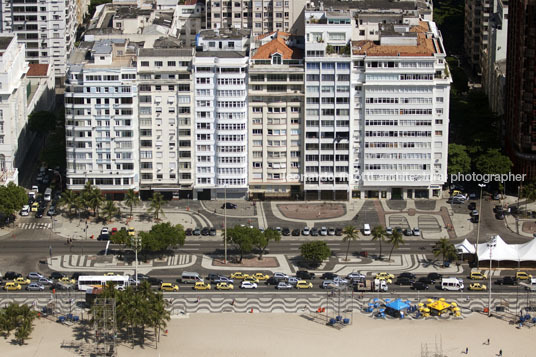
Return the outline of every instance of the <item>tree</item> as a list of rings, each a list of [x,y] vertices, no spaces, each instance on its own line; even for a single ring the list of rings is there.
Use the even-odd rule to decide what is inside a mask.
[[[233,228],[227,230],[226,238],[228,242],[234,245],[239,252],[240,256],[239,263],[241,263],[244,255],[249,253],[252,251],[254,242],[253,238],[255,235],[255,229],[243,226],[238,226],[238,225]]]
[[[103,213],[106,220],[107,221],[111,221],[112,217],[120,213],[120,209],[118,208],[112,200],[109,200],[105,201],[103,206],[102,209],[102,213]]]
[[[155,220],[159,220],[159,215],[161,212],[163,216],[164,214],[163,208],[164,202],[164,200],[162,194],[156,191],[150,201],[150,205],[148,209],[148,213],[153,213],[154,215]]]
[[[478,171],[483,174],[507,174],[512,168],[513,164],[509,158],[501,153],[498,149],[488,149],[486,152],[478,156],[475,161],[475,166]]]
[[[355,226],[349,225],[343,229],[343,241],[347,242],[347,248],[345,260],[346,262],[348,259],[348,257],[350,246],[351,241],[355,241],[359,238],[358,234],[358,230]]]
[[[111,235],[110,241],[111,240],[113,244],[120,244],[129,246],[130,244],[130,237],[132,236],[129,236],[127,231],[125,230],[120,230]]]
[[[389,243],[392,245],[389,256],[389,262],[391,259],[392,253],[394,249],[399,247],[400,244],[404,244],[404,240],[403,236],[399,231],[395,229],[389,237]]]
[[[454,143],[450,143],[448,149],[448,174],[451,175],[459,173],[466,173],[470,172],[471,168],[471,159],[467,152],[467,147],[464,145],[459,145]]]
[[[326,242],[324,241],[311,241],[301,245],[300,248],[301,255],[305,261],[307,265],[314,267],[318,267],[321,263],[331,255],[331,252]]]
[[[270,241],[280,242],[281,238],[281,234],[274,229],[270,228],[261,233],[259,229],[254,229],[252,238],[254,243],[254,246],[259,249],[260,253],[259,254],[259,260],[261,260]]]
[[[71,214],[74,207],[76,209],[79,204],[80,198],[78,194],[71,190],[67,190],[62,193],[59,201],[60,207],[67,207],[69,211],[69,214]]]
[[[89,208],[90,207],[93,211],[95,217],[98,217],[98,212],[100,207],[104,201],[104,198],[101,191],[98,187],[93,187],[86,196],[86,200],[85,202]]]
[[[27,205],[28,197],[24,188],[16,185],[12,181],[6,186],[0,186],[0,213],[6,216],[13,214],[21,210],[26,203]]]
[[[433,253],[436,257],[441,255],[443,259],[443,262],[449,261],[457,259],[457,255],[456,250],[453,244],[446,238],[441,238],[435,245],[433,248]]]
[[[160,252],[168,249],[174,246],[183,246],[185,241],[185,233],[182,225],[176,225],[174,226],[167,222],[153,225],[149,232],[140,232],[139,235],[141,239],[141,250],[144,252]]]
[[[378,241],[379,243],[379,255],[378,259],[381,260],[382,258],[382,242],[385,240],[386,232],[383,226],[377,226],[373,228],[372,233],[372,240],[374,241]]]
[[[140,202],[140,199],[138,195],[133,189],[129,189],[125,196],[125,198],[124,202],[127,207],[129,207],[130,213],[130,218],[132,218],[133,207],[137,206]]]
[[[24,344],[25,340],[28,339],[33,329],[33,322],[37,315],[28,305],[20,305],[16,303],[10,303],[8,306],[0,310],[0,329],[6,339],[11,333],[11,331],[15,330],[15,338],[20,345]]]

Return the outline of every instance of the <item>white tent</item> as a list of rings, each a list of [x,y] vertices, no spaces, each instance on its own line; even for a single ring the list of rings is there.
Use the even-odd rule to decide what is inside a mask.
[[[456,244],[455,247],[458,252],[462,254],[474,254],[475,252],[475,245],[471,243],[466,239],[460,243]]]
[[[492,238],[489,242],[479,244],[477,248],[477,253],[479,261],[487,260],[500,261],[515,261],[519,262],[528,261],[536,261],[536,238],[524,244],[508,244],[503,241],[501,237],[497,235]]]

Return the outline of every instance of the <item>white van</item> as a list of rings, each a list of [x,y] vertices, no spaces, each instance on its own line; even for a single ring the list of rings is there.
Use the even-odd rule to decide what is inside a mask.
[[[536,291],[536,278],[531,278],[527,283],[525,289],[529,291]]]
[[[181,276],[181,282],[187,284],[189,283],[194,284],[197,282],[203,282],[203,280],[199,275],[197,272],[183,272]]]
[[[48,188],[46,188],[44,195],[44,201],[50,201],[51,199],[51,197],[52,191],[50,187]]]
[[[449,277],[447,278],[442,278],[441,286],[442,290],[455,291],[463,291],[464,287],[463,280],[455,277]]]
[[[369,224],[364,224],[363,229],[363,234],[367,236],[371,234],[371,229]]]
[[[20,213],[21,216],[28,216],[30,211],[30,206],[28,205],[24,205],[21,210]]]

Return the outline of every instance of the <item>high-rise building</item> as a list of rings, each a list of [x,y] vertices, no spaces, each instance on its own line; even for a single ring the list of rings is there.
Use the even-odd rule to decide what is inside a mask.
[[[298,22],[308,0],[288,0],[284,1],[268,0],[237,0],[233,1],[211,0],[207,0],[206,13],[207,18],[206,23],[208,29],[227,28],[250,29],[255,36],[274,31],[293,31],[293,33],[303,34],[303,22]]]
[[[26,44],[26,60],[30,63],[50,64],[54,70],[57,84],[61,84],[66,73],[66,67],[67,59],[73,48],[75,40],[77,25],[77,18],[81,18],[81,13],[77,10],[77,0],[68,0],[64,1],[35,1],[31,2],[9,1],[2,2],[0,9],[1,14],[0,31],[17,33],[18,42]],[[87,12],[87,5],[84,6]]]
[[[514,170],[519,173],[523,173],[528,175],[524,180],[531,180],[536,178],[536,20],[536,0],[509,1],[508,41],[507,60],[505,125],[506,149],[514,165]]]
[[[195,78],[195,160],[196,174],[194,198],[207,199],[218,197],[246,197],[248,188],[248,180],[247,119],[248,111],[247,88],[248,52],[250,44],[250,31],[233,29],[203,30],[199,35],[196,52],[193,62],[192,70]]]
[[[489,21],[493,11],[493,4],[494,0],[466,0],[465,5],[464,30],[464,46],[468,61],[471,65],[474,71],[480,75],[482,74],[481,69],[483,64],[482,53],[485,52],[488,46],[489,34]]]
[[[303,107],[304,99],[304,68],[303,37],[292,36],[287,33],[276,32],[258,37],[252,46],[249,73],[249,89],[248,93],[249,109],[248,124],[249,178],[249,193],[252,198],[294,198],[301,197],[302,188],[301,175],[302,168],[304,111]]]

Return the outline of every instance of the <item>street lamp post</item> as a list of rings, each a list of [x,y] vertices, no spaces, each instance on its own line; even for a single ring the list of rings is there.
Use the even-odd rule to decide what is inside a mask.
[[[137,236],[135,236],[131,238],[134,243],[135,251],[135,282],[137,285],[138,281],[138,255],[139,237]]]
[[[481,220],[479,216],[477,227],[477,238],[475,250],[476,252],[477,266],[477,270],[479,267],[478,248],[479,240],[480,228],[480,224]],[[479,213],[482,217],[482,189],[487,185],[483,184],[478,184],[478,185],[480,188],[480,196]]]
[[[489,255],[490,266],[489,271],[489,285],[488,289],[489,293],[488,298],[488,317],[492,316],[491,315],[491,297],[492,283],[491,279],[492,271],[492,250],[495,245],[496,245],[495,238],[493,238],[488,242],[488,246],[490,250]]]
[[[226,214],[227,208],[226,191],[227,185],[224,185],[224,264],[228,263],[227,262],[227,221]]]

